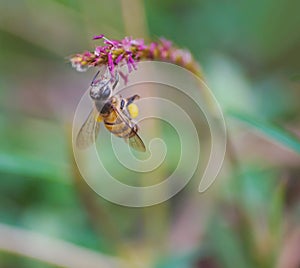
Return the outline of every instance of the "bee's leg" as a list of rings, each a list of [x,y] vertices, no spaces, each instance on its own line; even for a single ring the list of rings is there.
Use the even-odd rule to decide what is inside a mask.
[[[132,97],[127,98],[127,106],[132,103],[136,100],[140,98],[140,96],[136,94],[137,95],[133,95]]]
[[[91,85],[92,87],[95,83],[96,79],[100,72],[99,70],[95,75],[91,83]]]
[[[119,73],[117,69],[116,68],[114,78],[115,80],[113,86],[112,85],[113,90],[114,90],[119,82]]]

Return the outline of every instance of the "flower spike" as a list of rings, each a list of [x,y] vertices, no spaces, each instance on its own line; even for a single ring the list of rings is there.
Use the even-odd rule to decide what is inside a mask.
[[[94,41],[102,38],[104,45],[96,47],[94,51],[75,54],[69,59],[73,67],[79,71],[83,71],[90,67],[99,67],[104,65],[108,66],[109,71],[113,74],[116,67],[121,64],[127,64],[128,70],[130,72],[137,68],[137,62],[144,60],[156,60],[174,63],[183,67],[191,71],[197,75],[202,77],[200,68],[196,61],[193,58],[189,50],[181,49],[173,45],[172,42],[166,39],[162,38],[157,42],[152,42],[147,45],[143,39],[133,39],[130,37],[126,37],[121,40],[110,40],[102,34],[93,37]]]

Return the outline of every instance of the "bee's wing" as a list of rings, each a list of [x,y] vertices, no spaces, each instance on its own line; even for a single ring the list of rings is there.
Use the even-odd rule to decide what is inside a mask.
[[[137,151],[144,152],[146,151],[146,148],[142,140],[138,134],[137,133],[137,126],[135,125],[132,126],[131,122],[132,122],[130,118],[116,107],[113,107],[113,108],[119,117],[134,133],[134,134],[132,137],[128,138],[124,138],[124,139],[131,147]]]
[[[95,108],[93,108],[88,117],[82,126],[76,138],[76,144],[77,148],[81,149],[85,149],[94,143],[98,135],[100,127],[100,123],[97,120],[99,113]]]
[[[128,139],[125,139],[129,144],[131,147],[137,151],[144,152],[146,151],[146,148],[142,140],[139,135],[135,131],[135,135]]]

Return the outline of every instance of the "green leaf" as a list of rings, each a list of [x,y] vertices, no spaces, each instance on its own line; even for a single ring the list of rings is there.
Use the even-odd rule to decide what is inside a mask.
[[[70,171],[67,165],[61,165],[49,162],[49,161],[38,158],[31,156],[18,155],[14,154],[13,155],[5,153],[0,153],[0,172],[19,175],[23,176],[27,176],[47,179],[48,180],[52,180],[59,181],[65,183],[69,183],[71,179],[70,176]]]
[[[223,268],[229,268],[233,267],[246,268],[255,267],[253,264],[253,260],[249,256],[247,251],[239,233],[238,230],[234,229],[221,215],[215,215],[211,220],[208,231],[208,240],[210,244],[211,249],[214,254],[214,257]]]
[[[186,268],[193,267],[193,263],[194,263],[198,260],[200,256],[205,254],[199,248],[196,253],[196,251],[192,251],[188,253],[178,254],[177,255],[165,256],[164,258],[160,259],[155,263],[154,267],[157,268]]]
[[[276,141],[290,149],[298,153],[300,153],[300,139],[294,135],[290,132],[280,127],[269,122],[264,121],[252,116],[252,115],[247,114],[236,111],[229,110],[226,114],[250,126],[255,128],[270,138]]]

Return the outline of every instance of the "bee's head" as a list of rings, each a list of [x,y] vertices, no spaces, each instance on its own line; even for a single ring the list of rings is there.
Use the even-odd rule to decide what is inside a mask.
[[[112,90],[109,80],[103,80],[101,81],[97,81],[94,83],[92,83],[90,90],[90,96],[93,100],[98,101],[104,101],[108,99],[111,96]]]

